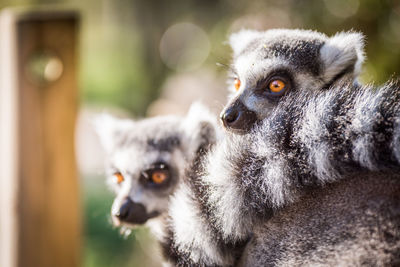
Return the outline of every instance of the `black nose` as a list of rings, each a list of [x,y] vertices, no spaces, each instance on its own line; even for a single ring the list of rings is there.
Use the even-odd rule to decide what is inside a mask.
[[[237,120],[238,120],[240,116],[240,112],[235,108],[231,107],[226,110],[225,111],[222,115],[221,118],[225,127],[232,125],[234,125]]]
[[[253,126],[257,119],[256,113],[247,109],[241,102],[242,101],[237,100],[230,106],[221,114],[221,119],[225,128],[232,130],[238,133],[243,133],[249,131]]]
[[[147,213],[146,210],[145,206],[142,204],[133,202],[130,198],[126,198],[123,202],[120,208],[118,213],[115,215],[120,221],[125,222],[136,224],[142,224],[144,223],[150,218]]]

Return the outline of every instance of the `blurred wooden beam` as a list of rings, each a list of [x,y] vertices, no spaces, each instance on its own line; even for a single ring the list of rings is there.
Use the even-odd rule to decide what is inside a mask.
[[[75,12],[42,10],[43,11],[27,11],[5,10],[0,16],[0,175],[0,266],[8,267],[21,266],[78,266],[80,262],[80,224],[79,195],[74,148],[74,132],[78,101],[77,78],[76,74],[77,58],[78,17]]]

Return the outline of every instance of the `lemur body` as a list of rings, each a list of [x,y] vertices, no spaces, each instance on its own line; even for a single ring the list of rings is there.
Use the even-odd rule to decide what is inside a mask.
[[[247,248],[243,262],[265,265],[271,255],[248,253],[260,249],[253,243],[262,240],[264,245],[271,241],[264,225],[279,211],[284,219],[286,209],[307,197],[310,189],[317,188],[317,193],[326,184],[345,180],[364,181],[356,172],[366,171],[368,176],[372,171],[387,170],[392,174],[398,172],[399,160],[399,122],[400,90],[397,84],[388,84],[379,89],[359,86],[354,81],[362,55],[359,42],[362,38],[357,34],[340,34],[328,39],[323,35],[310,39],[310,33],[283,31],[281,37],[275,30],[272,37],[284,44],[276,53],[272,51],[279,44],[268,42],[263,33],[255,33],[256,38],[248,42],[242,42],[241,52],[236,51],[234,68],[239,69],[241,84],[222,116],[225,127],[230,130],[209,154],[199,157],[187,171],[187,177],[180,185],[171,203],[166,234],[163,244],[165,254],[173,264],[180,266],[228,266],[236,264],[244,246],[254,232],[255,237]],[[289,85],[283,93],[275,94],[264,87],[278,78]],[[385,217],[385,210],[372,209],[376,214],[374,223],[369,226],[375,230],[381,212]],[[290,54],[298,54],[294,59],[310,56],[309,61],[291,61]],[[349,219],[344,215],[329,223],[333,226]],[[373,194],[364,196],[365,204],[375,198]],[[398,259],[398,250],[389,255],[390,260]],[[314,241],[317,237],[315,231],[309,231],[309,237]],[[398,244],[400,234],[395,231],[393,241]],[[395,209],[399,208],[396,201],[386,203]],[[272,52],[268,52],[259,57],[259,52],[270,48]],[[280,67],[278,72],[268,71],[276,66]],[[320,63],[316,71],[311,65]],[[379,180],[381,175],[375,174],[373,179]],[[332,196],[341,194],[334,190]],[[303,37],[307,40],[292,41]],[[320,206],[323,214],[325,206]],[[397,182],[394,191],[399,189]],[[285,42],[286,37],[291,41]]]
[[[370,228],[365,231],[375,230],[380,224],[383,228],[391,227],[392,237],[380,245],[397,247],[400,243],[400,232],[392,230],[398,228],[398,212],[400,205],[396,198],[389,201],[382,197],[381,191],[374,191],[374,179],[385,184],[391,184],[392,195],[400,190],[399,176],[400,104],[400,90],[397,84],[389,84],[379,89],[342,84],[329,90],[302,92],[294,92],[286,96],[263,122],[246,135],[228,135],[218,143],[205,160],[205,165],[194,164],[199,168],[188,170],[188,179],[184,179],[171,202],[169,233],[164,242],[164,250],[174,264],[185,266],[196,264],[208,266],[227,266],[235,264],[240,255],[243,243],[247,241],[258,227],[273,218],[277,212],[284,218],[286,209],[308,197],[311,191],[325,190],[326,184],[345,183],[355,186],[359,183],[360,188],[368,188],[362,200],[367,211],[372,213],[370,221],[366,221]],[[337,211],[323,210],[324,206],[320,204],[321,211],[332,227],[351,221],[366,210],[345,214],[339,211],[341,206],[337,204]],[[321,238],[316,231],[310,231],[308,237],[310,244]],[[358,201],[345,198],[339,198],[347,203],[350,209],[360,207],[352,205]],[[397,261],[399,252],[396,248],[388,259]],[[363,239],[368,249],[373,249],[373,244]],[[261,237],[268,241],[269,236],[266,229]],[[342,213],[329,222],[330,214]],[[260,265],[268,260],[258,255]],[[332,192],[335,197],[340,195],[340,189]],[[302,228],[297,225],[300,233],[309,226],[306,225]],[[315,203],[323,201],[321,193]],[[387,221],[379,219],[386,216],[392,219]],[[383,206],[374,208],[380,200]],[[349,191],[358,194],[356,187]],[[394,215],[381,207],[387,207]],[[253,262],[255,258],[249,258],[248,262]],[[397,179],[389,178],[389,174]],[[302,242],[295,245],[302,246]]]
[[[239,266],[396,266],[400,264],[400,244],[399,240],[400,218],[399,202],[400,198],[400,174],[391,171],[375,172],[364,171],[348,177],[344,177],[340,182],[328,184],[321,188],[319,187],[309,188],[306,193],[294,203],[276,212],[272,218],[254,228],[253,235],[242,256]]]
[[[182,177],[187,163],[192,161],[200,145],[206,150],[215,143],[218,135],[215,116],[210,113],[206,108],[199,104],[193,104],[186,117],[163,116],[136,121],[125,119],[118,119],[108,115],[99,116],[95,121],[96,129],[106,153],[107,182],[116,194],[111,211],[113,221],[116,226],[129,227],[146,223],[156,235],[162,235],[160,228],[163,223],[163,219],[168,207],[170,195],[174,192]]]

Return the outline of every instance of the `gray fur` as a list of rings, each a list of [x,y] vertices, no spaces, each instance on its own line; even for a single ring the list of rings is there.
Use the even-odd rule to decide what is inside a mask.
[[[346,259],[355,260],[347,265],[378,264],[395,264],[399,258],[398,199],[399,182],[398,177],[400,132],[399,123],[400,90],[398,85],[389,83],[381,88],[361,87],[354,83],[362,61],[362,36],[355,33],[343,33],[330,38],[316,32],[276,30],[265,33],[243,32],[231,38],[235,59],[234,68],[243,85],[230,102],[240,100],[248,109],[257,113],[260,121],[246,135],[236,135],[229,132],[212,148],[206,140],[210,131],[199,131],[202,138],[194,138],[196,145],[187,145],[186,148],[196,148],[192,154],[171,200],[167,220],[160,238],[165,256],[171,264],[179,266],[230,266],[240,263],[247,266],[314,264],[346,265]],[[253,90],[258,81],[269,77],[270,71],[283,71],[291,77],[294,87],[277,101],[262,100]],[[326,223],[319,221],[318,217],[326,219]],[[290,230],[280,227],[281,222]]]
[[[334,173],[331,159],[320,162],[315,170],[313,161],[319,161],[320,155],[324,156],[325,143],[320,143],[319,148],[310,153],[309,160],[297,165],[293,165],[299,155],[294,152],[287,154],[291,159],[290,166],[287,159],[282,161],[280,155],[284,155],[282,148],[275,146],[275,140],[265,141],[261,133],[267,132],[272,133],[282,127],[283,121],[279,121],[277,125],[267,130],[265,125],[255,129],[253,133],[245,136],[227,135],[226,139],[220,142],[208,157],[197,159],[204,164],[195,163],[187,172],[188,180],[182,184],[172,201],[170,215],[171,224],[167,230],[171,235],[164,240],[166,255],[171,257],[171,261],[178,265],[232,265],[236,261],[242,247],[260,219],[270,218],[275,210],[298,199],[297,188],[293,180],[297,178],[296,172],[307,166],[314,170],[302,175],[305,184],[313,184],[315,174],[320,175],[320,182],[326,182],[340,175]],[[234,52],[233,75],[241,80],[241,87],[236,93],[232,89],[231,99],[225,110],[239,103],[257,114],[258,119],[268,121],[280,101],[272,101],[262,96],[262,89],[258,83],[275,75],[286,75],[292,84],[291,92],[306,92],[340,84],[341,81],[355,80],[359,73],[363,59],[363,35],[353,32],[341,33],[330,38],[323,34],[311,31],[295,30],[273,30],[262,32],[244,30],[231,36],[230,43]],[[317,144],[322,137],[329,138],[326,133],[315,137]],[[268,151],[271,158],[259,157]],[[294,122],[297,114],[293,114],[290,122]],[[251,177],[254,179],[241,179],[241,177]]]
[[[217,134],[215,117],[206,108],[199,104],[194,104],[186,117],[163,116],[137,121],[125,119],[119,119],[106,115],[99,116],[95,121],[95,126],[101,142],[107,154],[107,182],[114,191],[116,195],[111,211],[112,218],[115,225],[132,226],[129,222],[120,221],[116,215],[125,199],[129,198],[136,203],[143,204],[148,214],[158,214],[157,219],[161,219],[167,210],[170,195],[174,192],[182,177],[187,163],[193,160],[199,147],[205,143],[210,145],[216,142]],[[141,182],[141,177],[144,171],[150,168],[157,163],[162,163],[169,167],[170,175],[167,185],[161,188],[149,187]],[[163,235],[160,231],[162,220],[149,220],[148,224],[156,235]],[[120,172],[126,180],[120,184],[116,183],[114,174]]]
[[[397,84],[390,83],[380,88],[362,87],[343,84],[329,90],[302,92],[290,94],[280,102],[269,118],[265,119],[262,125],[256,127],[252,133],[242,138],[226,138],[230,145],[229,154],[218,162],[229,161],[234,167],[226,166],[232,170],[226,170],[231,178],[227,183],[236,183],[236,195],[244,196],[242,205],[235,205],[239,209],[246,210],[245,215],[238,211],[237,221],[246,220],[238,225],[250,225],[256,216],[263,218],[278,209],[296,201],[303,193],[303,188],[322,185],[340,180],[346,174],[364,170],[374,171],[390,169],[398,170],[399,162],[396,157],[397,148],[393,149],[393,142],[399,138],[394,122],[400,117],[400,90]],[[222,221],[227,219],[222,208],[218,216]],[[232,231],[226,233],[227,237],[239,231]],[[206,180],[212,183],[216,178]],[[226,203],[221,203],[217,206],[221,207]],[[211,158],[210,162],[217,161]]]
[[[400,90],[397,84],[389,83],[380,88],[354,86],[351,82],[340,84],[328,90],[312,90],[305,92],[294,91],[286,95],[264,120],[262,124],[254,128],[250,134],[240,136],[228,133],[204,159],[205,165],[199,168],[190,168],[187,172],[188,177],[173,198],[170,208],[170,223],[164,249],[173,253],[172,262],[178,265],[188,266],[195,264],[211,266],[216,265],[224,266],[233,265],[237,260],[243,245],[251,236],[255,228],[267,221],[283,208],[287,208],[300,202],[312,188],[327,187],[327,184],[338,183],[350,175],[360,172],[382,171],[389,170],[396,173],[400,167],[396,154],[399,148],[393,146],[399,139],[398,121],[400,113]],[[400,235],[395,232],[394,241],[398,242]],[[389,258],[396,259],[399,254],[393,254]],[[400,208],[395,205],[391,202],[394,209]],[[363,180],[358,178],[362,187]]]
[[[274,77],[280,76],[286,79],[291,91],[296,90],[301,91],[316,90],[320,88],[327,88],[341,81],[350,79],[355,81],[360,72],[364,57],[363,49],[364,43],[362,34],[354,32],[343,32],[331,37],[314,31],[304,30],[273,29],[263,32],[244,30],[231,36],[230,41],[234,54],[234,58],[232,66],[232,76],[241,80],[241,88],[236,93],[233,84],[230,85],[231,97],[222,114],[239,101],[250,111],[255,112],[259,120],[266,118],[269,114],[272,108],[276,106],[276,99],[269,98],[266,94],[268,81]]]
[[[241,259],[240,266],[396,266],[400,264],[400,206],[400,173],[387,172],[363,172],[346,178],[339,183],[333,183],[320,188],[312,188],[295,203],[279,211],[269,220],[257,226],[254,230],[254,234]]]

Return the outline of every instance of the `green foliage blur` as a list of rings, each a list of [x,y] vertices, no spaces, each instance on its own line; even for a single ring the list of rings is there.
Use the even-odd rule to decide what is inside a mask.
[[[179,22],[191,22],[203,28],[209,36],[212,47],[211,52],[205,65],[224,76],[224,71],[215,69],[215,62],[229,63],[230,49],[224,44],[230,32],[242,28],[255,28],[260,30],[277,27],[300,28],[307,28],[321,31],[330,35],[343,30],[354,30],[363,32],[367,37],[366,53],[368,57],[365,65],[362,80],[366,82],[382,82],[397,74],[400,66],[400,2],[396,0],[283,0],[279,1],[263,0],[248,1],[244,0],[178,0],[170,1],[148,0],[122,0],[118,1],[106,0],[0,0],[0,7],[19,6],[30,6],[34,7],[59,4],[80,10],[82,15],[81,40],[81,84],[83,104],[109,105],[127,109],[132,115],[143,116],[148,105],[159,93],[159,89],[166,77],[174,72],[163,64],[159,55],[159,44],[163,34],[172,24]]]
[[[203,66],[223,76],[226,70],[215,67],[216,62],[230,64],[230,49],[225,43],[230,32],[245,28],[254,28],[260,30],[279,27],[313,29],[331,35],[339,31],[349,30],[362,31],[366,36],[366,52],[367,58],[361,78],[363,82],[381,83],[400,74],[400,0],[282,0],[278,1],[266,0],[178,0],[170,1],[148,0],[52,0],[0,0],[0,8],[20,6],[36,7],[57,4],[75,8],[81,12],[80,60],[80,82],[82,106],[92,105],[113,106],[124,109],[136,116],[143,116],[148,106],[160,93],[160,88],[167,77],[176,73],[162,62],[159,53],[160,41],[164,32],[172,25],[179,22],[190,22],[202,28],[207,34],[211,44],[211,52]],[[143,262],[139,266],[145,266],[143,252],[137,240],[146,240],[147,230],[139,229],[126,239],[121,236],[117,229],[113,229],[109,220],[109,212],[113,197],[106,189],[103,180],[86,177],[83,184],[84,216],[84,242],[83,267],[124,266],[135,266],[136,262]]]
[[[124,262],[129,260],[129,253],[133,251],[133,243],[119,235],[118,229],[113,229],[109,220],[110,203],[112,203],[113,197],[111,193],[105,188],[104,184],[99,181],[103,180],[94,178],[92,179],[85,179],[84,188],[86,189],[83,194],[82,198],[84,202],[85,218],[84,226],[86,237],[84,249],[84,266],[92,267],[99,266],[124,266]],[[98,251],[102,251],[101,255]],[[107,242],[102,241],[107,239]]]

